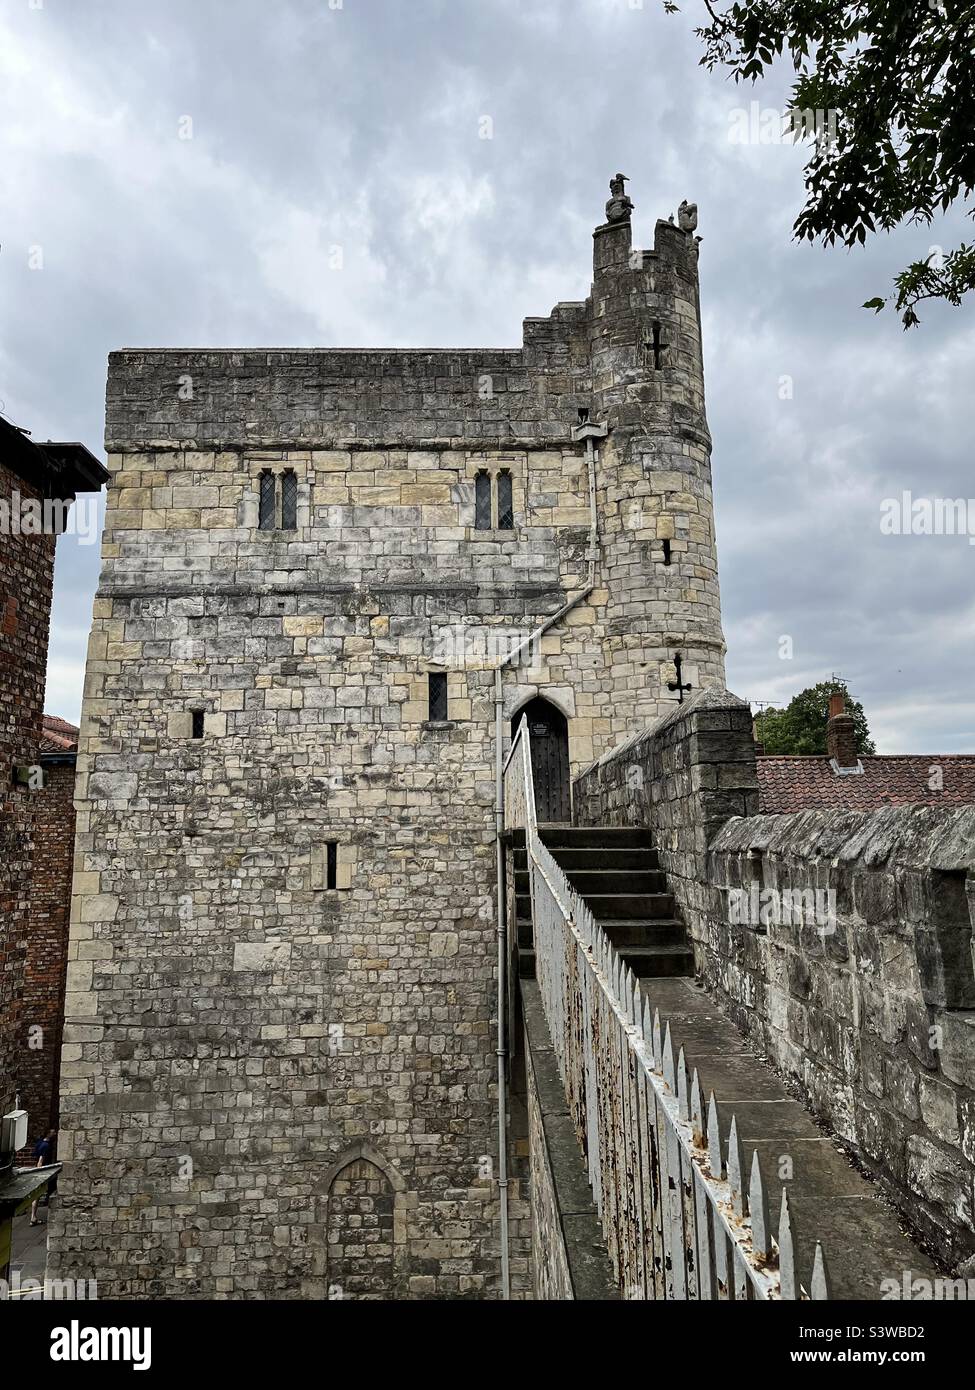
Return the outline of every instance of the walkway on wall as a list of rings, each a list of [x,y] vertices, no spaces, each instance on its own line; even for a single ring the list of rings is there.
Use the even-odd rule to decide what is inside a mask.
[[[830,1299],[880,1300],[883,1279],[900,1278],[902,1270],[912,1270],[916,1276],[934,1277],[933,1265],[901,1230],[896,1213],[852,1166],[840,1148],[816,1126],[806,1108],[789,1094],[783,1083],[750,1046],[708,993],[689,979],[640,981],[651,1009],[668,1019],[674,1051],[681,1050],[689,1076],[697,1071],[703,1096],[714,1093],[723,1150],[728,1148],[731,1116],[736,1118],[738,1143],[749,1164],[757,1151],[763,1172],[787,1182],[797,1270],[812,1270],[817,1239],[827,1253]]]
[[[667,886],[645,832],[538,826],[535,820],[528,724],[521,725],[505,771],[505,820],[514,856],[525,855],[516,876],[522,918],[528,912],[539,1000],[617,1283],[627,1298],[749,1300],[802,1299],[878,1300],[905,1275],[935,1279],[936,1269],[901,1229],[896,1215],[753,1050],[713,999],[688,976],[687,946]],[[591,856],[631,855],[638,850],[643,859],[594,866]],[[613,939],[619,923],[633,924],[621,942]],[[650,964],[644,950],[657,944],[658,966]],[[626,954],[643,945],[632,965]]]

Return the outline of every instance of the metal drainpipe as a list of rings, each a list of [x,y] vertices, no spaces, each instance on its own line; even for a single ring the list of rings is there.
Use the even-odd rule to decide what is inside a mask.
[[[608,426],[585,424],[572,431],[574,440],[585,438],[586,443],[590,513],[590,536],[587,554],[587,582],[583,588],[544,622],[495,667],[495,765],[497,970],[498,982],[497,1005],[497,1067],[500,1233],[502,1296],[504,1300],[510,1300],[510,1271],[507,1146],[507,968],[508,938],[506,900],[504,886],[504,848],[502,840],[504,813],[503,786],[503,693],[502,670],[529,645],[538,640],[566,614],[591,594],[595,585],[595,567],[598,556],[598,531],[596,501],[594,439],[605,437]]]

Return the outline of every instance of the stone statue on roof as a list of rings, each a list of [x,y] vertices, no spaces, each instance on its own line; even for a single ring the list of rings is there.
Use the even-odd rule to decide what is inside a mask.
[[[608,222],[617,222],[628,220],[632,211],[633,205],[625,190],[625,184],[629,181],[627,177],[618,172],[610,181],[611,198],[606,205],[606,217]]]

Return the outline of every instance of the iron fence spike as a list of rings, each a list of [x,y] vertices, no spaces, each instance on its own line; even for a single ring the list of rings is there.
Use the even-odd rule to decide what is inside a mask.
[[[703,1097],[698,1072],[695,1067],[691,1085],[691,1117],[694,1143],[703,1148],[705,1140],[705,1130]]]
[[[780,1279],[780,1299],[792,1302],[797,1299],[797,1287],[795,1269],[795,1250],[790,1207],[786,1188],[783,1187],[779,1221],[778,1238],[779,1271]]]
[[[745,1197],[743,1181],[743,1161],[736,1116],[732,1115],[728,1141],[727,1178],[731,1192],[732,1209],[737,1217],[743,1218],[745,1214]]]
[[[770,1226],[768,1202],[757,1149],[753,1151],[749,1188],[749,1209],[751,1221],[753,1251],[757,1256],[767,1259],[771,1253]]]
[[[817,1240],[816,1245],[810,1288],[810,1300],[823,1301],[830,1299],[828,1267],[822,1243]]]
[[[685,1122],[689,1120],[689,1092],[686,1060],[683,1045],[679,1051],[677,1062],[677,1091],[679,1116]]]
[[[676,1076],[670,1024],[668,1019],[663,1045],[663,1054],[662,1059],[664,1080],[670,1088],[672,1093],[676,1092]]]
[[[707,1121],[707,1133],[709,1164],[713,1178],[719,1181],[723,1178],[724,1167],[722,1159],[718,1109],[713,1090],[709,1097]]]

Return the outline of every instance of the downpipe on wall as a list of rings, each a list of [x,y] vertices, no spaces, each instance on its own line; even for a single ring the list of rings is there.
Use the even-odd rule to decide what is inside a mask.
[[[495,740],[495,773],[497,972],[497,1024],[498,1170],[502,1299],[510,1300],[510,1270],[507,1143],[507,1101],[508,1035],[507,998],[508,932],[505,886],[503,830],[504,825],[503,766],[504,711],[502,671],[593,592],[595,585],[595,571],[599,550],[596,499],[596,453],[593,440],[606,437],[609,429],[605,423],[597,425],[586,422],[573,429],[572,438],[577,441],[585,438],[586,448],[590,520],[586,583],[573,597],[542,623],[494,668]]]

